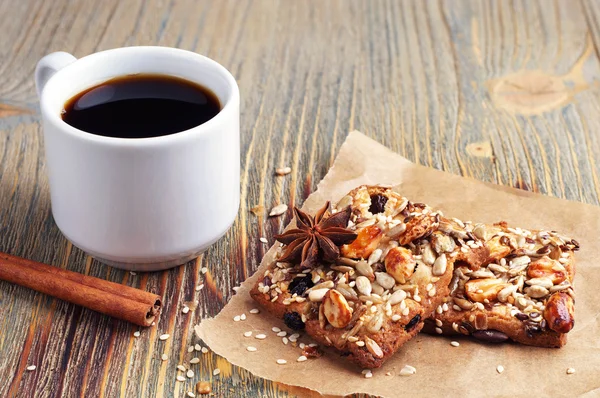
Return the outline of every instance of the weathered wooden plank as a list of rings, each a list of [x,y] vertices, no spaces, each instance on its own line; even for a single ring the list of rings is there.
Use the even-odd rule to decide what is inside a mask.
[[[0,1],[0,198],[0,250],[165,294],[165,309],[157,325],[135,339],[133,326],[0,282],[0,380],[0,396],[182,396],[193,387],[192,381],[176,382],[176,366],[198,355],[195,380],[212,379],[215,396],[272,396],[305,395],[301,390],[287,389],[259,379],[213,355],[187,352],[188,345],[197,343],[191,327],[203,317],[215,315],[233,294],[232,289],[255,270],[266,247],[257,240],[262,235],[270,240],[290,220],[291,212],[277,219],[249,212],[255,206],[264,206],[266,213],[275,203],[300,204],[327,171],[348,130],[357,128],[417,163],[480,179],[598,204],[600,140],[594,132],[599,130],[598,49],[600,10],[596,2],[547,1],[327,1],[284,2],[262,1],[55,1]],[[232,230],[197,261],[168,272],[134,275],[99,264],[66,242],[52,221],[38,114],[26,115],[37,107],[32,75],[37,60],[50,51],[65,50],[79,56],[123,45],[157,45],[180,47],[204,54],[227,66],[237,78],[242,93],[241,178],[242,207]],[[274,168],[288,165],[294,170],[286,177],[273,176]],[[181,312],[183,301],[199,306],[186,315]],[[24,371],[32,362],[39,367],[34,373]],[[219,377],[211,376],[215,365],[223,371]],[[172,336],[164,342],[157,339],[165,332]],[[205,276],[198,271],[203,267],[210,269]],[[205,289],[194,290],[202,282]]]

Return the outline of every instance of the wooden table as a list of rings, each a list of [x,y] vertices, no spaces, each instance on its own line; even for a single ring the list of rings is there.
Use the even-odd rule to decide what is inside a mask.
[[[484,180],[597,205],[600,195],[600,97],[599,85],[600,3],[592,1],[322,1],[131,1],[5,0],[0,2],[0,251],[164,294],[165,308],[157,325],[134,338],[136,327],[6,283],[0,284],[0,397],[127,397],[184,396],[198,380],[212,380],[215,396],[291,396],[299,393],[255,377],[210,353],[202,354],[193,379],[178,383],[176,366],[184,361],[189,346],[197,343],[192,327],[202,318],[215,315],[231,296],[232,288],[254,272],[266,247],[257,240],[281,231],[292,215],[273,219],[250,213],[252,207],[302,203],[326,173],[348,131],[356,128],[417,163]],[[65,50],[79,57],[104,49],[132,45],[174,46],[204,54],[225,65],[237,77],[242,95],[242,204],[234,228],[197,261],[166,272],[134,275],[98,263],[70,244],[60,233],[51,217],[39,112],[33,81],[35,62],[50,51]],[[274,177],[275,167],[291,166],[290,176]],[[184,302],[199,303],[188,315],[181,312]],[[157,340],[163,332],[172,335],[168,341]],[[215,366],[222,370],[218,378],[211,375]],[[25,370],[31,364],[38,366],[34,372]],[[202,282],[204,290],[194,290]]]

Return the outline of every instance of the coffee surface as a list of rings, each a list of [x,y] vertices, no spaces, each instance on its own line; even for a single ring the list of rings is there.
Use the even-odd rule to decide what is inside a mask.
[[[114,78],[81,92],[66,102],[61,116],[64,121],[73,127],[92,134],[110,137],[129,138],[146,138],[168,135],[187,130],[207,122],[219,113],[221,106],[219,100],[213,92],[203,86],[180,78],[162,75],[140,74]]]

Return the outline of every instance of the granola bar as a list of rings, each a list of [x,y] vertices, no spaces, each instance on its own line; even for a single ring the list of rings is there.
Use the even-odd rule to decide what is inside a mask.
[[[455,266],[449,297],[445,299],[448,310],[435,313],[427,322],[425,331],[432,333],[469,335],[488,342],[500,342],[510,340],[528,345],[547,347],[560,347],[566,344],[567,334],[574,326],[574,303],[573,280],[575,274],[574,253],[580,247],[577,242],[554,231],[531,231],[519,228],[511,228],[504,222],[492,225],[478,224],[465,226],[484,242],[489,251],[489,257],[485,265],[476,270],[465,266]]]
[[[465,229],[462,222],[445,218],[442,214],[421,203],[414,203],[389,188],[370,186],[362,186],[353,190],[330,209],[328,203],[313,217],[296,209],[296,227],[276,237],[281,243],[276,258],[251,292],[252,297],[277,317],[283,318],[288,327],[298,330],[305,329],[307,334],[322,344],[332,347],[344,357],[364,368],[377,368],[407,341],[420,331],[425,321],[449,294],[449,286],[456,261],[475,269],[480,267],[490,255],[485,245]]]

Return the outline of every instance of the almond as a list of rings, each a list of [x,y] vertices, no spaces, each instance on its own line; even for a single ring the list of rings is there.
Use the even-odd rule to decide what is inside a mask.
[[[323,301],[323,313],[329,323],[336,328],[345,328],[350,322],[352,317],[352,313],[348,303],[342,294],[334,290],[329,290],[325,295]]]
[[[545,256],[530,264],[527,270],[528,277],[533,278],[542,278],[542,277],[551,279],[553,284],[559,284],[564,281],[567,277],[567,272],[563,265],[559,261],[553,260],[546,256]]]
[[[411,242],[435,231],[439,227],[439,222],[436,216],[426,215],[416,215],[406,223],[406,230],[403,235],[400,236],[398,240],[400,245],[406,245]]]
[[[344,257],[367,259],[378,246],[383,236],[382,230],[377,225],[373,225],[357,230],[358,236],[352,243],[342,246],[341,252]]]
[[[411,251],[403,247],[395,247],[389,251],[385,259],[385,265],[387,273],[391,275],[398,283],[405,283],[412,275],[416,266],[416,262]]]
[[[509,285],[501,281],[501,280],[493,278],[486,278],[484,279],[477,279],[469,280],[465,285],[465,293],[470,300],[477,302],[482,302],[486,299],[490,301],[495,300],[499,292]]]
[[[544,312],[544,318],[546,319],[549,328],[559,333],[567,333],[574,327],[574,306],[573,299],[567,293],[561,292],[557,292],[549,298],[546,304]]]
[[[377,358],[383,358],[384,354],[381,348],[375,341],[370,338],[366,336],[365,337],[365,345],[370,353]]]

